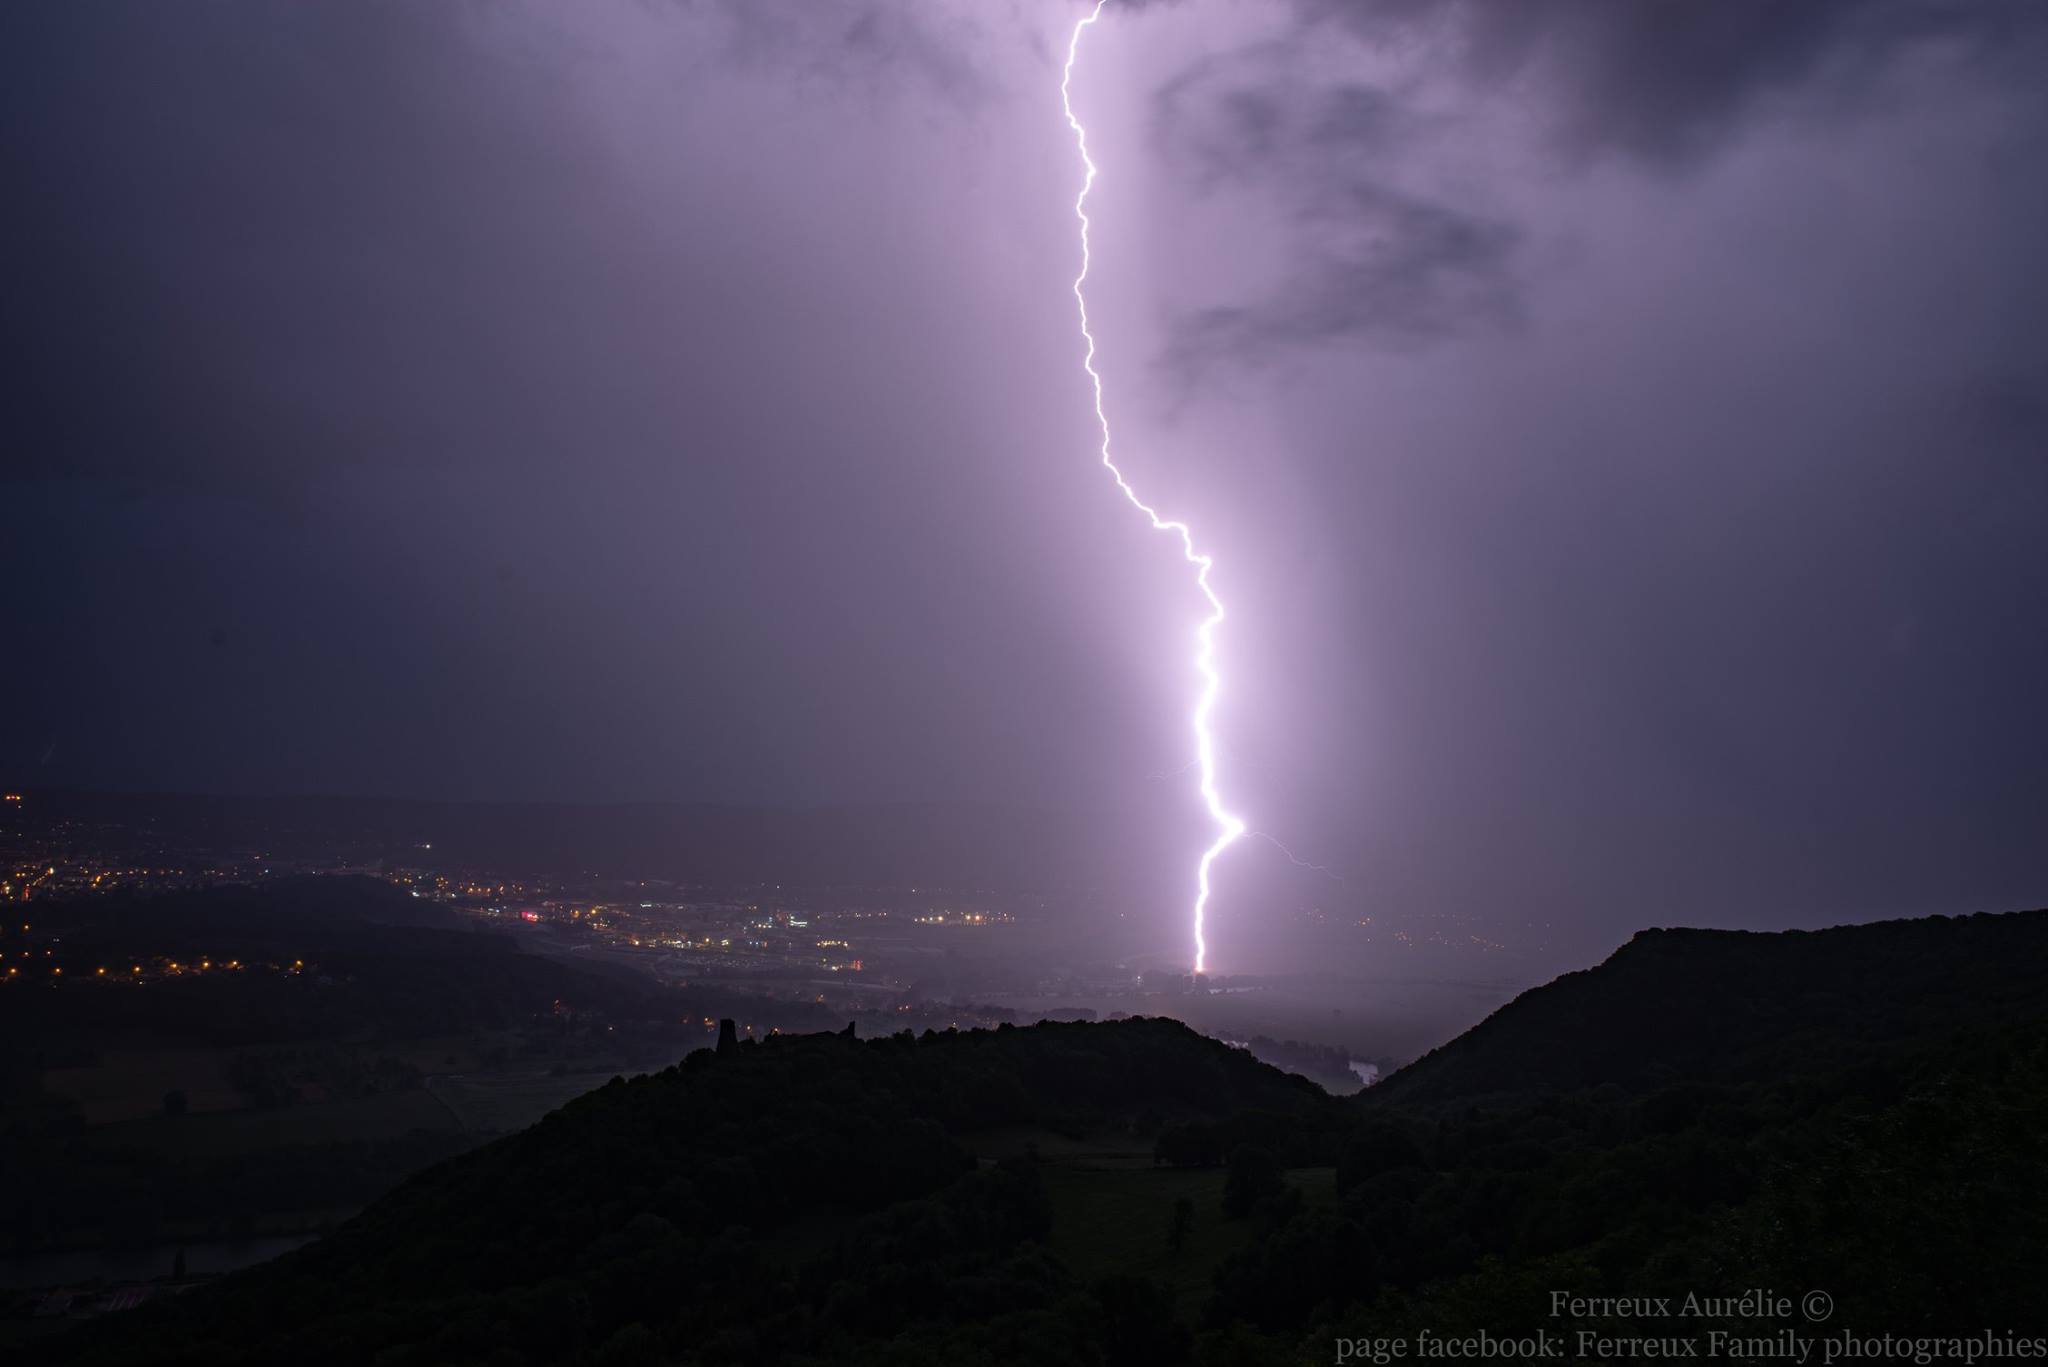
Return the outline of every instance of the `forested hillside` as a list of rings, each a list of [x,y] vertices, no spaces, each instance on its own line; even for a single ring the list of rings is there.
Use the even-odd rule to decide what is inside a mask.
[[[324,1241],[272,1265],[50,1343],[61,1361],[255,1363],[1278,1363],[1328,1359],[1335,1336],[1631,1330],[1627,1320],[1553,1315],[1551,1296],[1713,1296],[1760,1287],[1831,1295],[1837,1323],[1863,1333],[2030,1328],[2048,1268],[2048,1008],[2039,914],[1877,925],[1808,935],[1644,934],[1602,966],[1538,990],[1364,1098],[1342,1101],[1168,1020],[1131,1020],[860,1041],[837,1035],[770,1038],[599,1090],[524,1132],[423,1173]],[[1776,1330],[1725,1317],[1687,1329]]]

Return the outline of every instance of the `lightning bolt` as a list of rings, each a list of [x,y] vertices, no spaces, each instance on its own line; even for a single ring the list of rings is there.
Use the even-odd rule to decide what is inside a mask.
[[[1183,521],[1166,519],[1140,497],[1112,458],[1110,428],[1103,404],[1103,381],[1094,364],[1097,347],[1089,323],[1084,287],[1090,268],[1089,220],[1085,205],[1099,171],[1088,152],[1086,130],[1074,114],[1071,97],[1073,71],[1083,33],[1100,19],[1108,0],[1098,0],[1090,14],[1076,23],[1071,35],[1060,87],[1063,110],[1086,173],[1073,209],[1079,224],[1082,264],[1072,286],[1086,348],[1083,364],[1092,386],[1095,416],[1101,433],[1100,461],[1124,497],[1158,530],[1178,537],[1185,560],[1196,568],[1195,582],[1209,605],[1209,613],[1197,627],[1194,666],[1202,685],[1191,712],[1200,794],[1218,833],[1201,855],[1196,868],[1196,894],[1192,909],[1195,973],[1206,971],[1205,920],[1211,896],[1211,872],[1216,859],[1246,833],[1246,823],[1225,807],[1217,783],[1211,720],[1221,689],[1221,678],[1216,662],[1215,631],[1226,620],[1226,608],[1209,581],[1214,559],[1197,551],[1191,527]]]
[[[1342,883],[1344,879],[1327,867],[1301,858],[1274,836],[1262,831],[1250,831],[1246,833],[1249,838],[1262,839],[1271,844],[1295,866],[1311,870],[1322,874],[1334,882]]]

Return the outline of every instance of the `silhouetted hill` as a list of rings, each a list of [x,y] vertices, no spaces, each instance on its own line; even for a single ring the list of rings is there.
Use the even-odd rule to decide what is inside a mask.
[[[1170,1021],[1138,1020],[858,1041],[836,1035],[773,1038],[597,1090],[521,1133],[421,1174],[320,1243],[271,1265],[52,1341],[53,1360],[93,1363],[659,1364],[1270,1363],[1328,1360],[1336,1336],[1660,1334],[1703,1344],[1709,1329],[1777,1334],[1785,1320],[1731,1309],[1688,1322],[1556,1309],[1553,1294],[1599,1298],[1825,1291],[1854,1333],[2037,1332],[2048,1245],[2048,1019],[2038,914],[1886,924],[1810,935],[1644,934],[1602,966],[1533,992],[1362,1103],[1342,1102]],[[1567,1358],[1632,1361],[1630,1351],[1578,1349]]]
[[[421,1174],[322,1242],[274,1264],[58,1345],[88,1362],[409,1363],[570,1359],[653,1322],[673,1341],[725,1343],[731,1356],[779,1362],[902,1327],[990,1314],[992,1333],[1051,1332],[1044,1360],[1089,1360],[1073,1329],[1031,1328],[1071,1291],[1028,1246],[1049,1228],[1048,1199],[1029,1161],[977,1162],[977,1153],[1018,1148],[1018,1135],[1130,1135],[1133,1128],[1254,1113],[1303,1132],[1333,1132],[1342,1119],[1336,1103],[1316,1087],[1168,1020],[1135,1019],[1104,1025],[1062,1025],[861,1041],[839,1035],[779,1036],[596,1090],[519,1134]],[[1164,1314],[1151,1302],[1102,1313]]]
[[[2048,912],[1878,923],[1816,932],[1644,931],[1600,965],[1533,990],[1352,1103],[1359,1123],[1337,1172],[1338,1205],[1299,1213],[1218,1270],[1210,1315],[1288,1338],[1310,1325],[1345,1333],[1480,1330],[1501,1334],[1568,1331],[1550,1295],[1681,1298],[1736,1287],[1816,1288],[1833,1296],[1839,1323],[1862,1333],[1954,1333],[1996,1323],[2043,1332],[2038,1291],[2048,1274],[2048,1054]],[[1601,1333],[1669,1331],[1670,1321],[1594,1314],[1576,1326]],[[1763,1335],[1784,1323],[1725,1316],[1718,1326]]]
[[[1477,1026],[1406,1067],[1364,1096],[1371,1105],[1465,1102],[1510,1094],[1556,1093],[1609,1084],[1642,1093],[1677,1081],[1724,1082],[1767,1076],[1789,1065],[1802,1070],[1853,1062],[1945,1038],[1959,1029],[2004,1026],[2048,1013],[2048,910],[2023,913],[1893,921],[1821,930],[1766,933],[1692,929],[1642,930],[1603,963],[1526,992]]]

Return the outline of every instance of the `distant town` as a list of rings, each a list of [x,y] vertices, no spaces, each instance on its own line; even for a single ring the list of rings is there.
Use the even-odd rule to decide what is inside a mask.
[[[980,1027],[1040,1019],[1108,1019],[1137,1014],[1218,1015],[1210,1032],[1272,1052],[1291,1030],[1246,1012],[1266,982],[1254,978],[1198,977],[1157,955],[1121,954],[1099,934],[1077,935],[1075,926],[1106,921],[1099,908],[985,889],[724,882],[487,867],[438,848],[431,831],[365,830],[361,821],[313,819],[286,804],[272,816],[199,819],[206,802],[7,791],[0,829],[0,901],[13,909],[0,936],[0,985],[63,981],[142,986],[205,975],[320,974],[323,966],[301,955],[260,957],[233,943],[206,945],[198,955],[143,954],[95,936],[90,946],[64,943],[60,926],[37,926],[37,907],[105,897],[141,897],[227,885],[260,886],[304,877],[351,875],[379,880],[478,929],[510,936],[524,952],[570,965],[627,971],[667,988],[709,991],[756,1003],[737,1023],[744,1036],[813,1027],[821,1018],[853,1023],[861,1033]],[[1324,1032],[1292,1060],[1330,1086],[1360,1085],[1392,1065],[1386,1054],[1363,1055]],[[1407,942],[1413,927],[1372,926],[1365,917],[1357,933]],[[709,1043],[717,1020],[703,1015],[691,1021]],[[1484,951],[1492,942],[1474,933],[1466,939]]]

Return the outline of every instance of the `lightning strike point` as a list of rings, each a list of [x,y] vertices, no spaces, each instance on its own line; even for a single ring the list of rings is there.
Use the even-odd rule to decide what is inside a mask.
[[[1095,414],[1101,434],[1100,461],[1124,497],[1149,519],[1152,528],[1178,537],[1185,560],[1196,568],[1195,580],[1210,610],[1196,630],[1195,670],[1202,683],[1190,716],[1195,740],[1200,794],[1218,833],[1196,865],[1196,895],[1193,904],[1194,973],[1206,972],[1205,919],[1211,896],[1211,870],[1217,858],[1247,832],[1246,823],[1227,809],[1218,790],[1210,721],[1221,691],[1221,677],[1216,660],[1215,631],[1226,619],[1225,606],[1209,581],[1214,559],[1197,551],[1191,528],[1183,521],[1166,519],[1141,499],[1112,458],[1110,428],[1103,404],[1103,379],[1095,367],[1096,343],[1090,327],[1084,288],[1090,269],[1089,219],[1085,205],[1099,171],[1088,152],[1086,130],[1074,114],[1071,97],[1073,71],[1083,33],[1100,19],[1108,0],[1098,0],[1089,14],[1077,22],[1071,34],[1060,87],[1063,110],[1086,174],[1073,208],[1079,224],[1082,264],[1072,286],[1085,345],[1084,368],[1091,383]]]

